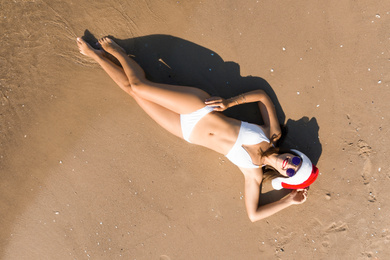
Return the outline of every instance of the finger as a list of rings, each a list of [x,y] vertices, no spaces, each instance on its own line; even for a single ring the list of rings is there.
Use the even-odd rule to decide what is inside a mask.
[[[222,100],[223,99],[217,98],[209,98],[211,99],[207,99],[206,98],[205,103],[208,102],[220,102],[221,104]]]
[[[299,203],[302,203],[306,201],[306,197],[303,193],[302,195],[299,199]]]
[[[206,106],[210,107],[214,107],[212,108],[216,107],[220,107],[222,106],[218,103],[207,103]]]
[[[220,101],[223,100],[219,97],[212,97],[208,98],[204,101],[215,101],[218,100]]]
[[[211,101],[206,101],[205,104],[221,104],[221,102],[217,100],[213,101],[215,100]]]

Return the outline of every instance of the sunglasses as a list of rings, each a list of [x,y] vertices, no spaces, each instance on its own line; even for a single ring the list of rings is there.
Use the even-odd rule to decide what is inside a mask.
[[[299,166],[301,162],[301,158],[296,156],[297,157],[293,157],[291,161],[293,165],[298,166]],[[291,177],[295,175],[296,173],[296,171],[294,169],[290,168],[289,167],[286,171],[286,175],[287,173],[288,177]]]

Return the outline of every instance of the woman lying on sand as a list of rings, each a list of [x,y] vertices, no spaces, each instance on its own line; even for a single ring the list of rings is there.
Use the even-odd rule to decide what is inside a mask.
[[[77,43],[81,53],[94,59],[117,84],[127,93],[132,96],[148,115],[169,132],[191,143],[206,147],[224,155],[233,163],[239,167],[245,178],[245,203],[248,216],[252,222],[265,218],[291,205],[305,203],[307,196],[307,187],[317,178],[318,170],[303,153],[293,150],[287,153],[281,153],[273,146],[281,138],[281,131],[273,103],[263,90],[256,90],[228,99],[217,97],[212,97],[204,91],[193,87],[169,85],[155,83],[146,79],[143,69],[133,60],[126,55],[125,51],[110,38],[106,37],[98,40],[103,50],[98,50],[93,48],[81,38],[77,38]],[[251,102],[257,102],[264,122],[261,126],[241,121],[224,116],[221,112],[230,107]],[[260,183],[267,177],[273,179],[272,184],[275,189],[288,188],[293,190],[290,194],[275,202],[259,207]],[[120,63],[122,67],[118,66],[106,57],[105,51],[115,57]],[[274,170],[263,173],[263,166],[269,166]]]

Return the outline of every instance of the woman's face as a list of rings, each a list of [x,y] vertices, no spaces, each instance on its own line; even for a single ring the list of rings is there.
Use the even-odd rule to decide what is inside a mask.
[[[277,156],[276,164],[276,168],[283,176],[290,177],[292,177],[287,174],[287,170],[290,169],[291,169],[296,172],[298,171],[302,163],[302,159],[298,156],[289,153],[285,153]],[[296,165],[297,162],[295,161],[299,161],[297,159],[293,160],[294,157],[298,157],[300,160],[298,165]],[[290,170],[289,170],[290,172],[292,171]]]

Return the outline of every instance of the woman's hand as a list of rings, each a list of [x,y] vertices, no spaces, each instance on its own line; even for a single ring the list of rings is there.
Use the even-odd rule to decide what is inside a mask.
[[[209,107],[215,108],[214,109],[214,111],[223,111],[229,108],[229,101],[223,98],[219,97],[211,97],[205,100],[205,104]]]
[[[288,195],[287,200],[292,204],[301,204],[305,202],[307,198],[307,189],[302,189],[304,190],[294,190]]]

